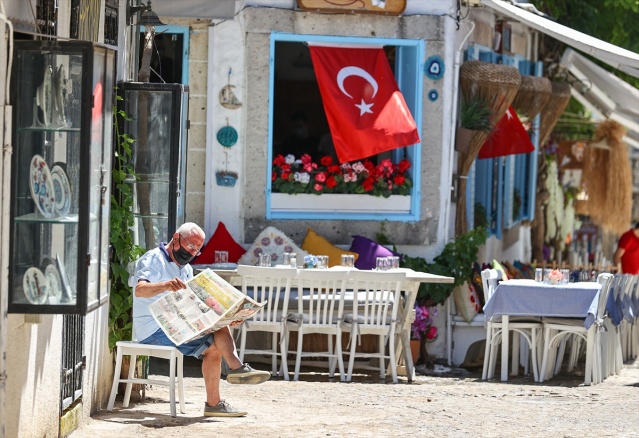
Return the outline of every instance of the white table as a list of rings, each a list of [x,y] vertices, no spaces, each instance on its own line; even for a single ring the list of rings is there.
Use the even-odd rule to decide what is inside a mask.
[[[487,319],[501,315],[503,328],[502,333],[502,356],[501,381],[508,381],[508,364],[509,334],[508,325],[510,316],[527,316],[550,317],[583,318],[586,329],[594,323],[601,285],[595,282],[588,282],[570,283],[566,285],[550,285],[536,282],[532,280],[509,280],[499,284],[492,296],[484,306],[484,312]]]
[[[404,360],[405,374],[410,382],[414,379],[414,373],[413,360],[410,345],[410,337],[411,325],[410,314],[414,306],[416,300],[419,287],[421,283],[453,283],[455,278],[414,271],[413,269],[399,268],[399,271],[406,273],[406,279],[402,284],[402,291],[405,292],[405,302],[403,308],[400,308],[402,325],[400,330],[397,336],[400,336],[400,342],[396,342],[396,357]],[[241,286],[241,278],[237,273],[236,269],[212,269],[219,275],[234,286]],[[333,269],[343,269],[345,268],[335,267]],[[198,270],[198,265],[193,267]],[[398,373],[403,368],[399,367]]]

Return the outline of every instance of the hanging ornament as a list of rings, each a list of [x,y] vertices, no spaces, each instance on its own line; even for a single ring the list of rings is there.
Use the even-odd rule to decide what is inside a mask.
[[[238,138],[238,134],[235,128],[227,125],[219,130],[217,133],[217,139],[220,144],[225,147],[231,147],[237,143]]]
[[[236,96],[232,89],[236,87],[230,84],[230,77],[233,70],[229,67],[228,76],[228,81],[227,85],[222,88],[219,94],[219,98],[220,104],[224,107],[228,109],[235,109],[239,108],[243,105]]]

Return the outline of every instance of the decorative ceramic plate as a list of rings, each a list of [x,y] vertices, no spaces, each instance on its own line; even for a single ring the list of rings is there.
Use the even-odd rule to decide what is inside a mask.
[[[65,112],[65,94],[64,92],[67,80],[66,71],[62,63],[57,70],[55,76],[55,80],[53,84],[53,123],[59,125],[56,127],[67,127],[67,122]]]
[[[58,165],[54,165],[51,171],[51,175],[53,187],[54,201],[54,206],[55,210],[59,216],[63,216],[67,215],[70,209],[71,199],[71,192],[69,180],[63,168]]]
[[[55,212],[55,207],[54,188],[51,173],[43,157],[37,154],[32,157],[30,168],[30,189],[32,198],[38,209],[46,218],[50,218],[54,216]]]
[[[44,275],[46,280],[48,297],[49,301],[55,303],[60,303],[62,296],[63,291],[62,288],[62,281],[59,272],[54,264],[51,264],[46,267]]]
[[[40,269],[31,266],[25,273],[23,279],[23,291],[28,301],[33,304],[43,304],[47,299],[47,281],[45,276]]]
[[[41,125],[47,127],[51,125],[51,118],[53,102],[52,103],[53,95],[52,97],[53,68],[49,65],[45,65],[43,77],[43,81],[36,90],[36,103],[42,112],[43,117]]]
[[[231,147],[236,144],[238,139],[238,134],[234,127],[229,126],[225,126],[218,131],[217,135],[217,139],[220,144],[225,147]]]

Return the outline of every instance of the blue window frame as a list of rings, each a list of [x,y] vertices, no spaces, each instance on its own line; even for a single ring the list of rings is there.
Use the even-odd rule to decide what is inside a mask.
[[[173,25],[165,25],[161,26],[156,26],[155,29],[156,36],[160,34],[169,35],[181,36],[182,40],[182,52],[181,54],[182,58],[181,62],[182,68],[181,83],[187,85],[189,84],[189,43],[190,31],[189,27]],[[145,26],[140,26],[140,30],[141,34],[146,33]],[[158,55],[157,51],[154,55]]]
[[[467,200],[468,222],[470,227],[475,226],[475,213],[485,211],[489,233],[500,239],[502,235],[502,230],[510,228],[525,220],[533,220],[535,212],[536,180],[539,116],[533,121],[533,128],[531,138],[536,150],[528,154],[520,154],[494,158],[476,160],[472,171],[469,175],[469,180],[467,188]],[[488,48],[476,45],[469,47],[466,53],[466,58],[480,60],[485,62],[498,63],[517,67],[523,75],[534,75],[541,76],[543,71],[543,64],[539,62],[535,63],[516,56],[501,55]]]
[[[344,44],[349,46],[362,45],[372,45],[393,46],[395,50],[395,78],[421,134],[423,82],[420,74],[424,62],[425,44],[423,40],[392,39],[386,38],[342,37],[327,36],[272,33],[270,37],[269,116],[269,127],[267,148],[266,185],[266,219],[314,219],[415,221],[419,220],[420,210],[421,183],[420,181],[421,143],[396,150],[392,153],[394,161],[398,161],[403,155],[411,162],[410,174],[413,184],[408,211],[397,212],[387,211],[382,213],[372,210],[367,212],[341,211],[282,211],[272,208],[271,191],[271,179],[273,155],[274,120],[275,80],[275,49],[277,44],[283,42],[319,42]],[[373,207],[380,198],[367,195],[356,195],[370,198],[370,203]],[[319,196],[331,196],[325,194]]]

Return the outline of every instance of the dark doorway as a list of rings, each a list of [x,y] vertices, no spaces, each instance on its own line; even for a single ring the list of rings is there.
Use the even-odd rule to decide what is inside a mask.
[[[153,49],[152,49],[150,82],[155,83],[182,83],[183,69],[184,35],[179,33],[161,32],[155,35]],[[140,34],[140,47],[144,47],[144,41],[145,35],[142,31]],[[142,57],[142,51],[140,51],[140,61]]]

